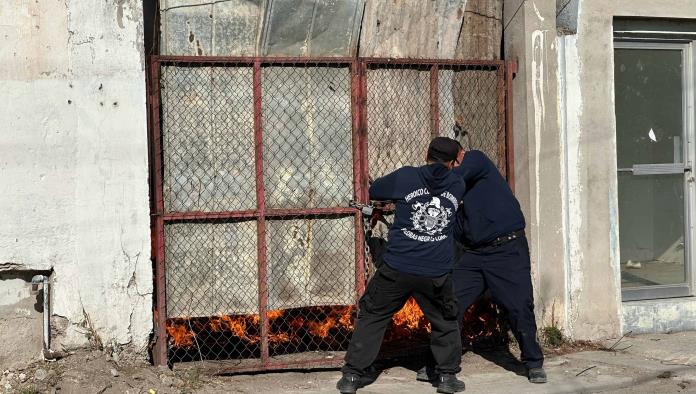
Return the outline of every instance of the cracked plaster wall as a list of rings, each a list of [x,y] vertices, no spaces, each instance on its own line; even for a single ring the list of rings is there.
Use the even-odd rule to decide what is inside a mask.
[[[88,344],[84,318],[88,316],[104,344],[129,345],[144,352],[152,325],[152,273],[150,259],[147,146],[142,4],[139,0],[5,0],[0,7],[0,96],[3,108],[0,114],[0,204],[3,208],[3,218],[0,222],[0,271],[52,271],[52,315],[56,347],[71,348]]]

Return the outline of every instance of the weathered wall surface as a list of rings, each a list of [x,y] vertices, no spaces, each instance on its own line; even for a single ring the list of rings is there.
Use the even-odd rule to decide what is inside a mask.
[[[0,7],[0,102],[4,103],[0,116],[0,203],[3,208],[3,218],[0,222],[0,270],[52,271],[52,319],[59,346],[72,347],[86,344],[90,329],[84,321],[91,320],[93,328],[104,344],[130,345],[144,351],[152,325],[152,274],[150,260],[148,181],[142,7],[139,0],[99,1],[95,0],[37,1],[7,0]],[[11,283],[0,280],[0,293]],[[3,330],[0,337],[11,334]]]
[[[0,323],[0,366],[4,369],[19,367],[41,359],[42,341],[42,313],[43,307],[42,294],[31,294],[31,274],[9,273],[0,273]]]
[[[538,1],[509,0],[504,2],[505,56],[509,59],[517,59],[519,63],[518,73],[513,83],[514,96],[513,101],[514,115],[513,130],[515,163],[515,191],[527,219],[527,234],[530,244],[532,263],[532,273],[537,311],[537,324],[541,327],[547,326],[566,327],[566,268],[564,262],[565,249],[563,235],[562,165],[561,140],[558,124],[557,56],[555,22],[556,3],[550,0]]]
[[[372,0],[237,0],[215,3],[204,0],[159,0],[162,17],[162,54],[172,55],[265,56],[355,56],[359,47],[359,55],[365,57],[422,58],[477,58],[496,59],[500,57],[502,0],[442,0],[432,1],[412,0],[394,1]]]

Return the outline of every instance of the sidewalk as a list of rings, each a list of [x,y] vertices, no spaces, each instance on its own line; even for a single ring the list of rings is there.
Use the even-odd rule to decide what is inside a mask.
[[[466,393],[511,393],[516,394],[539,393],[696,393],[696,332],[638,336],[609,341],[603,346],[614,350],[583,351],[559,356],[548,356],[545,364],[550,383],[539,385],[529,384],[520,365],[508,352],[502,351],[478,355],[470,352],[464,355],[460,377],[467,383]],[[199,370],[200,364],[177,365],[174,371],[145,364],[141,358],[129,361],[111,356],[101,351],[83,351],[56,362],[41,362],[18,369],[3,371],[0,381],[0,393],[30,393],[75,394],[91,393],[114,394],[224,393],[261,394],[338,393],[334,385],[341,375],[338,370],[299,372],[284,372],[229,376],[207,376]],[[435,389],[429,383],[416,382],[414,369],[405,368],[401,359],[398,366],[386,369],[373,384],[358,391],[359,394],[400,394],[435,393]]]
[[[513,393],[517,394],[536,393],[596,393],[600,392],[643,393],[696,393],[696,332],[639,336],[624,338],[614,347],[615,351],[589,351],[547,358],[546,367],[550,382],[543,385],[534,385],[527,382],[526,378],[503,368],[477,354],[467,353],[464,357],[460,376],[467,384],[466,393]],[[337,370],[326,372],[300,373],[294,372],[226,377],[206,386],[201,392],[212,393],[225,392],[248,393],[336,393],[334,386],[340,374]],[[415,373],[405,368],[397,367],[385,371],[375,383],[358,391],[362,394],[403,394],[436,392],[429,384],[415,381]],[[606,342],[607,349],[615,344],[614,340]],[[499,362],[502,357],[487,355]],[[508,369],[514,369],[513,365],[507,364]]]

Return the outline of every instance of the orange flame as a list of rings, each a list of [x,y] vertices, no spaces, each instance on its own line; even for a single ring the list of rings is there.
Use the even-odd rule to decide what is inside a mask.
[[[417,330],[423,328],[428,332],[431,332],[430,324],[424,316],[416,301],[410,297],[402,309],[394,315],[393,320],[394,325],[402,327],[411,330]]]
[[[351,306],[333,306],[331,307],[310,307],[293,310],[272,310],[267,312],[269,325],[268,342],[275,345],[294,341],[301,342],[306,334],[325,341],[332,341],[335,336],[339,340],[347,339],[346,331],[351,332],[354,328],[355,307]],[[228,333],[247,343],[256,344],[260,342],[260,315],[239,315],[231,316],[219,315],[206,318],[178,318],[168,320],[166,329],[172,346],[180,348],[190,348],[195,344],[196,339],[205,341],[206,336],[215,333]],[[505,334],[506,328],[500,326],[495,305],[484,301],[471,306],[465,315],[462,337],[465,341],[472,343],[481,338],[490,338],[498,334],[502,338]],[[391,328],[387,336],[387,341],[394,341],[419,338],[431,332],[431,327],[414,299],[409,298],[402,309],[394,315]]]
[[[323,338],[328,337],[330,330],[334,328],[342,328],[352,330],[353,328],[353,321],[352,317],[353,313],[353,308],[349,306],[337,307],[332,308],[328,316],[321,322],[310,322],[308,326],[311,334]]]
[[[187,348],[193,346],[193,339],[195,335],[185,324],[181,323],[177,324],[175,323],[166,327],[167,332],[174,346]]]

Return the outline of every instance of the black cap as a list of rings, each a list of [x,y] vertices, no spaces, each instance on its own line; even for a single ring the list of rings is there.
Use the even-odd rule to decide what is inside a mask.
[[[459,153],[460,149],[462,149],[461,144],[457,141],[451,138],[445,137],[435,137],[430,143],[427,154],[428,160],[444,162],[452,161],[456,159]]]

